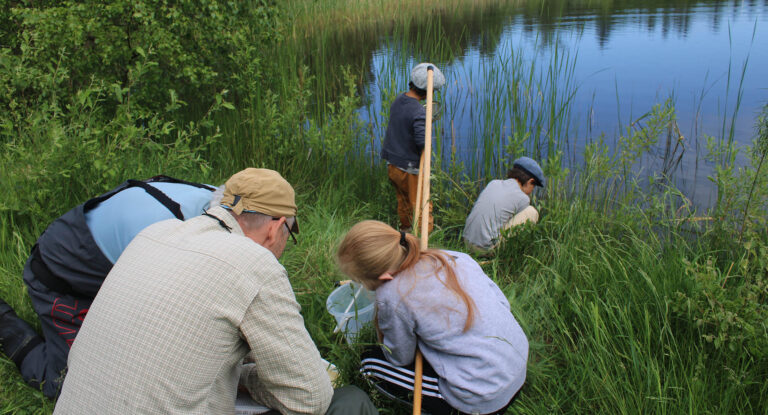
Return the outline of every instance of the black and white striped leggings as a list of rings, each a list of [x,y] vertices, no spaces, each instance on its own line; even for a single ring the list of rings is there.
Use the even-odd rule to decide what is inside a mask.
[[[403,367],[395,366],[387,361],[380,346],[368,346],[362,355],[361,370],[362,374],[381,392],[391,398],[408,405],[412,405],[415,373],[413,364]],[[468,415],[448,405],[439,391],[438,376],[427,360],[423,358],[422,395],[422,410],[432,415]],[[487,415],[504,414],[506,410],[514,401],[517,396],[516,394],[502,409]]]

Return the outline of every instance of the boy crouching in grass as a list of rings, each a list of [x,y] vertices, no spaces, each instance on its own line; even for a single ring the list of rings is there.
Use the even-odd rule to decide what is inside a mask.
[[[501,231],[529,221],[536,223],[539,217],[539,213],[530,203],[530,198],[535,186],[544,187],[545,181],[542,169],[538,163],[529,157],[520,157],[514,161],[513,168],[508,171],[507,180],[492,180],[480,194],[471,211],[466,221],[464,231],[464,239],[469,250],[479,255],[490,255],[499,244]]]

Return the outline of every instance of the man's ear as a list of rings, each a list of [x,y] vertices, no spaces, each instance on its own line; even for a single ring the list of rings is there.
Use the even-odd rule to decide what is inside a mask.
[[[274,241],[278,240],[279,234],[283,225],[285,221],[285,217],[282,217],[278,220],[271,220],[269,228],[267,234],[267,241]]]

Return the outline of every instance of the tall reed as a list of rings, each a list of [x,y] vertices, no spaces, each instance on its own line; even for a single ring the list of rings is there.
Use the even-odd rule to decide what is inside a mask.
[[[557,48],[543,62],[521,53],[518,45],[473,39],[469,30],[450,31],[450,9],[445,13],[399,16],[396,22],[384,22],[390,36],[369,36],[388,53],[371,57],[371,89],[360,91],[360,73],[330,64],[324,73],[313,73],[291,47],[276,51],[265,64],[241,57],[237,78],[245,84],[233,110],[226,94],[220,94],[216,109],[201,120],[194,110],[182,117],[196,121],[177,125],[163,114],[139,120],[122,110],[120,118],[95,121],[89,108],[100,108],[110,88],[98,85],[66,102],[72,111],[67,117],[46,104],[29,109],[29,123],[16,126],[23,134],[0,149],[9,190],[0,199],[0,293],[28,322],[37,319],[21,282],[21,271],[30,246],[51,219],[97,190],[129,174],[171,173],[215,184],[246,165],[279,169],[296,187],[302,226],[299,243],[283,256],[307,326],[321,353],[341,369],[342,380],[370,390],[359,373],[358,348],[333,334],[334,319],[325,311],[325,298],[341,275],[334,264],[334,248],[345,231],[358,220],[374,218],[394,224],[397,220],[392,190],[377,154],[388,119],[388,103],[407,88],[408,69],[421,60],[432,60],[445,70],[449,83],[437,96],[442,105],[436,125],[436,228],[431,245],[462,250],[461,231],[468,211],[486,180],[500,176],[511,159],[524,153],[540,157],[550,180],[547,190],[532,199],[543,215],[540,224],[511,230],[494,258],[482,262],[485,271],[505,293],[531,344],[527,381],[510,413],[765,413],[768,407],[768,308],[765,220],[768,189],[758,167],[734,171],[722,155],[735,151],[726,140],[711,148],[722,169],[713,174],[724,202],[713,226],[686,203],[671,183],[648,187],[627,167],[648,151],[646,144],[663,135],[675,105],[651,107],[643,125],[626,129],[624,153],[602,136],[583,146],[580,163],[565,167],[560,160],[571,137],[577,53]],[[0,358],[0,413],[51,413],[53,404],[23,383],[12,361]],[[335,49],[350,51],[327,36],[314,51],[319,61]],[[408,410],[374,394],[382,413],[404,413]],[[361,20],[367,7],[377,9],[383,2],[369,1],[353,5],[350,14]],[[468,51],[478,62],[460,71],[447,62],[463,58]],[[564,7],[564,2],[523,2],[533,9]],[[340,82],[342,92],[310,88],[315,83]],[[340,8],[341,2],[311,2],[312,7]],[[761,167],[766,146],[750,157]],[[456,137],[459,123],[469,125],[467,136]],[[363,101],[373,103],[360,118]],[[385,8],[377,18],[386,19],[391,10]]]

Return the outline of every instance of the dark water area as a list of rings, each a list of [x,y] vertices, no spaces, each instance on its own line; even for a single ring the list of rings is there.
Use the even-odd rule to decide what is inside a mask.
[[[438,96],[442,104],[437,132],[443,141],[438,147],[446,160],[453,141],[459,159],[467,164],[470,175],[498,175],[505,160],[504,147],[511,137],[520,136],[520,125],[533,130],[526,147],[533,156],[546,157],[548,152],[562,151],[565,168],[582,162],[584,146],[600,138],[613,147],[632,122],[669,98],[674,103],[679,131],[683,136],[680,161],[672,172],[675,184],[699,207],[711,206],[717,192],[708,176],[713,174],[714,163],[706,159],[706,136],[743,146],[752,143],[756,116],[768,99],[768,0],[754,1],[636,1],[528,2],[523,5],[502,3],[449,11],[399,26],[383,24],[372,28],[331,31],[308,41],[307,47],[323,52],[308,54],[310,68],[325,84],[317,96],[329,100],[340,90],[331,74],[344,64],[357,69],[368,101],[360,113],[370,124],[375,140],[382,140],[387,121],[383,114],[397,92],[406,91],[409,69],[420,61],[432,61],[445,73],[448,83]],[[536,86],[527,93],[542,95],[539,104],[533,104],[522,123],[513,88],[519,80],[530,76],[527,82]],[[664,169],[664,140],[635,166],[643,174],[652,174]],[[747,163],[742,150],[736,164]],[[566,113],[546,114],[567,107]]]

